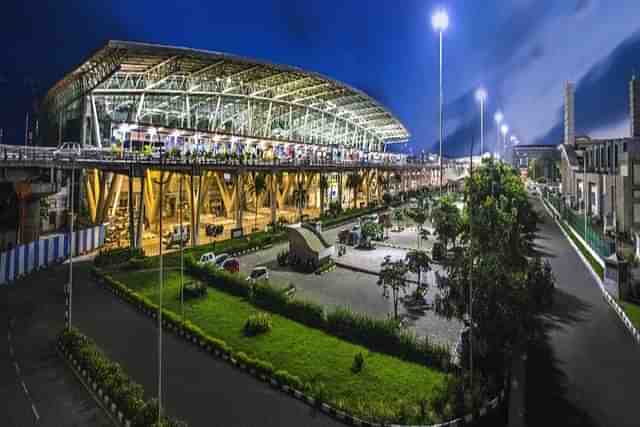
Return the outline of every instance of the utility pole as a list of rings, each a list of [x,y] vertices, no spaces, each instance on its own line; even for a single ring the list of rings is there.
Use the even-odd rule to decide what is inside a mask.
[[[72,164],[70,184],[70,209],[71,213],[70,218],[70,245],[69,268],[68,298],[69,303],[68,310],[67,329],[70,329],[72,324],[72,309],[73,287],[73,259],[75,247],[74,224],[74,182],[75,168]]]

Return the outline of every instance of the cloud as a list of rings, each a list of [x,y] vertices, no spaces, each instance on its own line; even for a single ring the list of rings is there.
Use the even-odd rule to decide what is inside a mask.
[[[550,14],[552,9],[549,4],[542,4],[537,1],[532,1],[515,7],[506,20],[502,23],[497,23],[497,28],[502,28],[500,36],[495,38],[495,43],[487,62],[492,67],[505,65],[516,56],[520,48],[528,43],[543,24]]]
[[[611,136],[620,136],[621,123],[627,120],[629,100],[628,84],[634,69],[640,69],[640,30],[618,46],[605,58],[592,67],[576,86],[575,107],[576,134],[588,134],[592,132],[597,132],[598,136],[605,136],[608,129],[616,131]],[[535,143],[556,144],[562,142],[562,133],[563,107],[557,110],[555,122],[552,128],[544,135],[538,139]]]

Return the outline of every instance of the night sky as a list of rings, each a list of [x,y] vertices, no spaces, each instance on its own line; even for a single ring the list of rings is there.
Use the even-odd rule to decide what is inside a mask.
[[[21,143],[24,130],[24,114],[35,96],[44,94],[49,87],[109,39],[131,40],[191,47],[231,53],[291,65],[318,72],[360,88],[392,110],[413,135],[406,149],[430,151],[436,149],[438,130],[438,35],[431,28],[430,15],[439,7],[444,7],[450,14],[450,26],[445,35],[445,154],[466,155],[472,135],[479,135],[479,110],[472,93],[480,85],[487,88],[489,120],[497,107],[504,111],[507,122],[523,143],[561,143],[561,125],[564,81],[576,82],[576,133],[597,136],[628,136],[628,82],[635,67],[640,75],[640,0],[526,0],[494,1],[474,0],[440,1],[386,0],[160,1],[111,0],[107,1],[40,1],[4,0],[0,17],[0,127],[6,128],[4,142]],[[495,141],[495,128],[487,129],[489,146]]]

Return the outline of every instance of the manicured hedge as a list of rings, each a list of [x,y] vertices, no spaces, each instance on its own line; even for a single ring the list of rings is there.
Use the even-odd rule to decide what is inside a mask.
[[[112,400],[122,412],[125,419],[131,420],[133,426],[138,427],[155,426],[157,422],[157,406],[153,417],[149,418],[150,408],[155,405],[153,401],[144,402],[144,390],[142,386],[132,380],[126,373],[119,364],[112,361],[106,357],[93,341],[73,327],[62,332],[59,336],[59,341],[62,345],[88,374]],[[187,424],[167,418],[162,421],[164,426],[185,426]]]
[[[228,356],[245,365],[250,369],[254,369],[258,374],[266,376],[272,376],[275,371],[273,365],[269,362],[258,359],[251,358],[242,352],[236,352],[223,340],[210,336],[199,327],[188,320],[183,322],[178,315],[164,308],[162,314],[164,320],[174,328],[181,330],[203,342],[205,347],[212,353],[218,352]],[[94,268],[93,273],[106,284],[118,292],[124,299],[137,306],[143,309],[155,312],[158,312],[158,306],[147,298],[130,289],[125,285],[114,279],[98,268]],[[300,382],[299,378],[289,374],[284,371],[279,371],[288,374],[275,379],[283,384],[301,390],[298,386]]]
[[[188,271],[213,287],[244,298],[257,307],[283,316],[311,327],[319,329],[346,340],[366,347],[372,350],[388,354],[406,360],[434,367],[447,372],[450,368],[450,356],[448,348],[431,343],[427,338],[418,338],[412,333],[402,330],[396,320],[381,320],[343,308],[337,308],[326,314],[323,306],[313,302],[288,297],[283,290],[274,287],[267,281],[262,281],[252,285],[237,274],[229,273],[214,267],[200,265],[191,257],[187,257],[185,264]]]
[[[142,249],[126,248],[122,248],[118,249],[115,249],[103,251],[101,250],[95,258],[94,262],[96,266],[103,267],[120,264],[128,261],[133,258],[140,259],[144,258],[144,252]]]

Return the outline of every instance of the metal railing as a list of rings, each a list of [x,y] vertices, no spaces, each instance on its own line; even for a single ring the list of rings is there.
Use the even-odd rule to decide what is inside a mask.
[[[587,217],[586,224],[584,214],[575,211],[569,207],[558,197],[547,191],[544,196],[547,201],[556,208],[564,221],[574,229],[591,248],[595,252],[603,258],[610,257],[615,251],[615,241],[609,237],[605,236],[603,232],[593,228],[589,217]]]
[[[435,163],[431,162],[409,161],[372,160],[297,159],[290,159],[272,158],[268,159],[258,158],[220,157],[206,154],[191,155],[149,154],[139,151],[116,151],[108,149],[83,149],[78,152],[60,152],[50,147],[28,147],[8,145],[0,145],[0,161],[12,162],[29,161],[74,162],[78,163],[89,162],[179,165],[224,166],[305,167],[316,167],[320,168],[329,167],[392,167],[396,168],[437,167]]]

